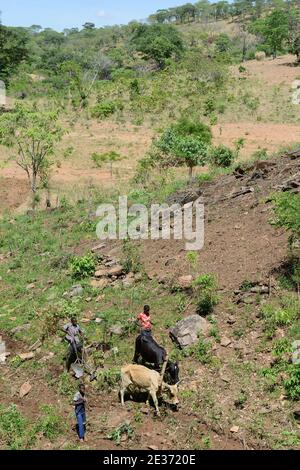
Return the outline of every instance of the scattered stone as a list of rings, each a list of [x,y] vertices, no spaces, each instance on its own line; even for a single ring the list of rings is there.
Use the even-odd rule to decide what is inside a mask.
[[[155,451],[158,451],[160,449],[155,445],[148,445],[148,449]]]
[[[87,303],[90,303],[92,301],[92,297],[88,297],[86,300]]]
[[[123,280],[122,283],[124,287],[132,287],[135,283],[135,277],[133,273],[129,273]]]
[[[221,343],[220,343],[222,347],[226,347],[225,348],[229,346],[232,342],[229,338],[225,337],[222,337],[221,339]]]
[[[16,327],[11,330],[11,334],[15,335],[16,334],[20,333],[24,331],[28,331],[31,327],[31,324],[23,324],[25,325],[21,325]]]
[[[142,281],[143,279],[143,274],[141,273],[136,273],[134,277],[135,277],[135,281],[138,282]]]
[[[180,206],[184,206],[184,205],[197,200],[202,194],[202,190],[198,189],[193,189],[189,188],[187,189],[179,190],[177,191],[167,198],[166,202],[168,205],[179,204]]]
[[[228,318],[227,323],[230,325],[232,325],[236,323],[236,319],[232,316]]]
[[[54,353],[50,352],[48,355],[44,356],[41,360],[41,362],[45,362],[49,360],[54,357]]]
[[[190,289],[192,286],[193,280],[193,276],[191,275],[186,275],[178,278],[178,286],[182,289]]]
[[[123,329],[122,325],[115,325],[109,328],[109,333],[112,334],[116,335],[117,336],[121,336],[123,333]]]
[[[146,415],[150,414],[149,413],[149,408],[145,407],[144,407],[142,409],[141,407],[141,411],[140,409],[141,413],[142,413]],[[149,436],[150,438],[150,435]]]
[[[197,342],[198,342],[198,336],[200,333],[206,335],[211,328],[211,324],[206,320],[198,315],[192,315],[177,323],[175,327],[170,330],[169,334],[171,339],[181,348],[185,348],[190,346]]]
[[[107,277],[108,275],[108,271],[103,269],[99,270],[97,270],[94,275],[94,277],[98,279],[100,278]]]
[[[86,324],[91,322],[91,319],[87,318],[83,318],[81,321],[81,323]]]
[[[299,340],[292,342],[292,351],[293,349],[292,360],[293,364],[300,364],[300,342]]]
[[[250,292],[252,293],[259,294],[269,294],[269,286],[265,285],[259,285],[251,288]]]
[[[111,277],[115,276],[118,277],[124,274],[124,270],[122,266],[118,265],[117,265],[108,270],[108,275]]]
[[[238,433],[240,429],[239,426],[233,426],[230,430],[231,433]]]
[[[0,337],[0,364],[4,364],[6,361],[7,354],[6,351],[6,346],[4,341],[2,341],[2,337]]]
[[[293,413],[295,420],[300,421],[300,410],[295,410]]]
[[[35,288],[35,284],[33,283],[29,284],[26,286],[27,291],[28,290],[31,290]]]
[[[33,359],[35,357],[35,353],[33,352],[28,353],[18,354],[18,355],[22,361],[25,361]]]
[[[21,399],[28,395],[32,388],[32,387],[29,382],[25,382],[21,387],[19,391],[19,396]]]
[[[98,303],[102,300],[106,299],[105,298],[105,295],[101,295],[97,297],[95,301]]]
[[[109,281],[106,279],[101,279],[99,280],[92,280],[91,282],[91,286],[94,288],[101,289],[101,290],[105,288],[109,285]]]
[[[72,286],[71,289],[63,294],[63,297],[67,297],[71,298],[75,297],[80,296],[83,294],[84,290],[82,286],[80,285],[74,285],[76,286]]]
[[[96,324],[99,324],[103,322],[103,319],[99,318],[96,318],[95,321]]]
[[[42,346],[42,342],[39,340],[37,340],[29,349],[29,351],[35,351]]]
[[[235,198],[240,196],[245,195],[249,193],[253,193],[254,192],[254,188],[252,187],[243,187],[238,191],[236,191],[232,193],[227,197],[231,198]]]
[[[101,244],[96,246],[91,249],[92,253],[95,253],[100,250],[104,248],[105,248],[106,245],[103,243]]]

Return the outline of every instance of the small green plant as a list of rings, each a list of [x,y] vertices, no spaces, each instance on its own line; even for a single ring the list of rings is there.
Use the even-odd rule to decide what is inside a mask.
[[[280,338],[274,342],[274,345],[272,350],[272,354],[276,357],[280,357],[284,355],[285,353],[289,353],[292,352],[292,347],[290,341],[286,338]]]
[[[241,390],[240,394],[238,396],[235,400],[234,403],[235,407],[239,409],[243,409],[245,404],[247,401],[248,397],[247,393],[243,390]]]
[[[115,388],[119,383],[121,378],[121,374],[119,369],[113,368],[109,369],[105,369],[99,373],[98,377],[97,378],[97,388],[101,390],[110,390]]]
[[[117,108],[114,102],[110,101],[105,101],[100,103],[99,103],[92,108],[91,112],[91,116],[94,118],[98,119],[102,119],[106,118],[115,113]]]
[[[123,267],[126,273],[131,273],[129,272],[137,273],[141,271],[142,269],[142,265],[138,248],[136,244],[132,240],[128,239],[124,240],[122,249],[123,255],[121,260],[122,264]]]
[[[53,441],[62,433],[64,428],[62,418],[58,415],[54,406],[50,405],[45,405],[41,407],[42,416],[38,421],[35,426],[36,432],[41,433],[45,437],[51,441]]]
[[[123,423],[112,431],[108,436],[108,439],[113,440],[118,446],[121,442],[121,440],[123,435],[127,436],[128,439],[133,439],[135,435],[134,431],[130,424],[126,423]]]
[[[233,163],[235,158],[235,153],[229,148],[223,145],[222,145],[212,149],[211,156],[211,160],[212,164],[217,166],[226,168],[230,167]]]
[[[210,274],[206,274],[197,278],[193,283],[193,287],[196,293],[197,311],[198,315],[206,316],[212,313],[215,307],[218,303],[218,297],[216,293],[217,283],[215,276]]]
[[[70,264],[73,279],[80,279],[91,276],[95,271],[96,264],[94,256],[90,254],[83,257],[74,257]]]
[[[212,347],[210,342],[206,340],[202,337],[200,335],[199,340],[199,342],[195,345],[188,349],[187,354],[188,352],[188,355],[192,356],[196,359],[202,364],[210,364],[212,359],[211,350]]]
[[[16,405],[11,405],[6,408],[0,404],[0,437],[2,441],[6,443],[6,444],[10,450],[20,450],[26,448],[26,432],[28,424],[26,419],[23,416],[19,410]]]
[[[59,393],[63,396],[66,396],[71,398],[72,396],[75,392],[75,386],[73,381],[69,373],[65,372],[63,372],[60,377],[59,379],[58,388]]]
[[[291,400],[295,401],[300,399],[300,365],[298,364],[293,364],[289,366],[288,373],[289,377],[284,381],[284,385],[287,397]]]

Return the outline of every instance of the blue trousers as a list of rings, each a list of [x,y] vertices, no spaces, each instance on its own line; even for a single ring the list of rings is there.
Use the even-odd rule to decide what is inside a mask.
[[[77,413],[76,412],[77,426],[77,432],[80,439],[84,439],[85,435],[86,414],[85,412],[86,411],[81,411]]]

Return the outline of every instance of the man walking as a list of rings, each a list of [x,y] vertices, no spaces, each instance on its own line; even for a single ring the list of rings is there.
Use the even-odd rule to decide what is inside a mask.
[[[71,322],[64,326],[63,330],[67,334],[65,338],[69,344],[69,349],[67,357],[66,366],[68,373],[70,370],[71,364],[76,361],[77,358],[81,358],[82,352],[82,346],[83,332],[80,326],[79,326],[75,317],[71,317]]]

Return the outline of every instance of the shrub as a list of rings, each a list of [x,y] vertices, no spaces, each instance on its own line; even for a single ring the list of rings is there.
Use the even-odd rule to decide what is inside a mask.
[[[206,316],[212,313],[215,307],[218,303],[218,297],[216,293],[217,285],[217,281],[214,275],[209,274],[205,274],[197,278],[193,283],[193,287],[196,291],[196,302],[197,312],[199,315]]]
[[[211,355],[211,343],[203,338],[199,337],[199,341],[196,345],[191,347],[190,352],[190,354],[202,364],[208,364],[210,363],[212,358]]]
[[[90,254],[83,257],[74,257],[70,264],[72,275],[73,278],[77,279],[81,279],[90,276],[94,274],[96,265],[94,255]]]
[[[212,150],[211,159],[212,163],[217,166],[222,167],[230,167],[232,164],[235,158],[234,152],[230,149],[229,148],[222,145],[217,147],[216,147]]]
[[[296,364],[292,365],[290,365],[288,373],[289,375],[288,379],[285,380],[284,383],[285,390],[288,398],[294,401],[299,400],[300,398],[300,365]]]
[[[122,248],[123,254],[121,262],[124,269],[126,273],[133,272],[133,273],[137,273],[141,271],[142,267],[139,251],[136,245],[133,241],[127,239],[123,241],[123,246]]]
[[[112,431],[108,436],[108,439],[112,440],[118,445],[120,444],[122,436],[126,435],[128,439],[133,439],[135,434],[133,429],[131,425],[127,423],[123,423]]]
[[[43,435],[43,436],[52,441],[56,439],[63,431],[64,428],[61,416],[58,415],[54,406],[48,405],[41,406],[42,416],[38,421],[35,426],[35,430]]]
[[[120,380],[121,376],[120,370],[118,369],[112,368],[110,369],[106,369],[100,372],[97,378],[97,388],[101,390],[110,390],[115,388],[118,384]]]
[[[7,444],[9,449],[14,450],[19,450],[25,447],[26,435],[27,422],[26,420],[16,406],[17,405],[11,405],[7,408],[4,408],[1,404],[0,409],[0,436],[1,440]]]
[[[91,111],[91,115],[93,118],[102,119],[106,118],[115,113],[117,108],[115,104],[111,101],[105,101],[101,103],[99,103],[93,107]]]

